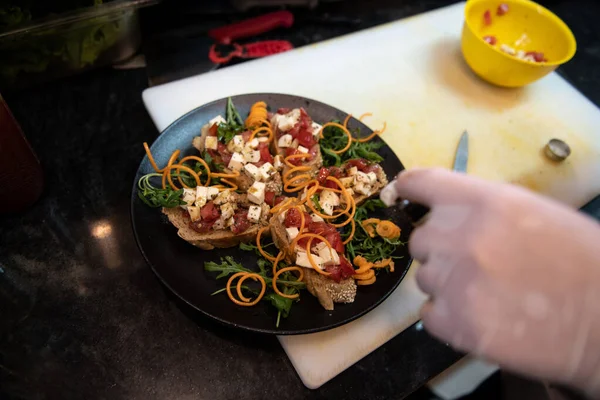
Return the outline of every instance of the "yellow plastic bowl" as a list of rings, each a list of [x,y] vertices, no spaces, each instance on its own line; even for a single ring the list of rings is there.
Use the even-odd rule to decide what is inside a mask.
[[[521,87],[536,81],[553,71],[560,65],[569,61],[576,53],[576,41],[572,32],[562,20],[550,11],[534,2],[527,0],[468,0],[465,9],[465,21],[462,34],[462,53],[467,63],[478,76],[493,84],[504,87]],[[506,44],[516,50],[543,52],[548,61],[535,63],[519,59],[500,50],[501,44]],[[497,37],[497,43],[494,47],[482,39],[489,34]],[[502,3],[508,5],[508,12],[502,16],[497,15],[497,9]],[[490,25],[485,24],[484,15],[487,10],[491,13],[492,21]]]

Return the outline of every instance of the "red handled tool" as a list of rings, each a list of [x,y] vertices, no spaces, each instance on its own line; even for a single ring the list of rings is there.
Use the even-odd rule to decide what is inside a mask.
[[[273,40],[269,41],[264,41],[242,45],[235,43],[233,45],[234,49],[226,55],[221,55],[217,50],[217,45],[212,45],[209,52],[209,59],[216,64],[223,64],[229,62],[233,57],[244,58],[258,58],[280,53],[293,49],[293,46],[290,42],[282,40]]]
[[[234,41],[240,39],[255,36],[272,30],[278,28],[288,28],[292,26],[294,22],[294,17],[292,13],[288,11],[277,11],[257,17],[249,19],[225,26],[213,29],[208,32],[208,35],[217,42],[221,44],[230,44]]]

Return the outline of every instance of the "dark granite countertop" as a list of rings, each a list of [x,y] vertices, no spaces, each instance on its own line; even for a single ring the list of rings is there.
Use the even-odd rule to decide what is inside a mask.
[[[130,224],[129,199],[133,176],[143,155],[142,141],[151,142],[158,135],[141,102],[141,91],[148,86],[144,69],[125,71],[106,68],[8,96],[7,101],[44,166],[46,185],[42,198],[24,214],[0,217],[0,399],[263,399],[267,398],[304,399],[396,399],[403,398],[461,357],[420,330],[409,329],[316,391],[305,389],[275,337],[254,335],[223,327],[181,306],[162,288],[136,247]],[[572,28],[579,42],[578,57],[559,71],[594,102],[600,105],[600,52],[599,27],[596,20],[600,6],[592,0],[572,1],[546,1]],[[378,7],[348,7],[347,16],[361,15],[361,28],[452,3],[447,1],[398,2],[377,0]],[[294,27],[295,43],[316,41],[346,32],[329,28],[320,30],[315,25]],[[592,204],[587,210],[599,216],[600,205]],[[340,14],[346,12],[342,2],[335,6]]]

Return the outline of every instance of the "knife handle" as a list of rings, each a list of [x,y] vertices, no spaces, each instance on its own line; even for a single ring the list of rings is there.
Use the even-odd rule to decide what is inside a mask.
[[[292,26],[294,21],[293,13],[286,11],[277,11],[257,17],[245,20],[218,28],[213,29],[208,32],[209,36],[221,44],[229,44],[233,41],[258,35],[280,27],[284,27],[288,28]]]

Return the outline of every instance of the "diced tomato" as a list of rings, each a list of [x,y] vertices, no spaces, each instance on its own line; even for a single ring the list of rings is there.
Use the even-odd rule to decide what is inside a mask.
[[[504,4],[500,4],[497,10],[497,14],[498,16],[502,16],[506,14],[509,10],[509,8],[508,4],[502,3]]]
[[[227,149],[227,148],[223,143],[219,142],[218,145],[218,154],[221,158],[225,166],[228,166],[230,161],[232,157],[232,155]]]
[[[274,201],[274,204],[275,206],[284,201],[287,197],[285,196],[277,196]]]
[[[326,179],[330,174],[329,168],[324,167],[320,169],[317,175],[317,179],[320,184],[325,184],[323,183],[327,180]]]
[[[233,217],[234,219],[234,223],[231,227],[232,233],[239,234],[247,230],[250,226],[250,222],[248,219],[248,211],[239,211],[235,213]]]
[[[333,248],[339,253],[343,253],[345,249],[344,248],[343,241],[342,241],[340,233],[336,230],[337,231],[327,234],[325,238],[329,241],[332,247]]]
[[[344,255],[340,255],[340,266],[342,279],[345,279],[350,277],[355,274],[355,270],[350,262],[346,259]]]
[[[301,216],[300,211],[299,211],[295,208],[290,208],[290,209],[286,211],[284,225],[285,223],[286,228],[297,227],[295,228],[300,228],[301,226]]]
[[[218,126],[216,123],[209,128],[208,132],[208,136],[217,136]]]
[[[492,35],[487,35],[489,36],[484,36],[483,39],[485,42],[493,46],[497,44],[497,39],[496,37]]]
[[[274,205],[275,197],[275,193],[271,191],[265,191],[265,203],[270,206],[273,207]]]
[[[374,173],[378,173],[381,169],[381,167],[380,166],[376,164],[372,164],[372,165],[367,166],[364,170],[365,173],[374,172]]]
[[[205,221],[213,221],[217,220],[220,216],[220,212],[219,210],[212,201],[209,201],[206,205],[202,207],[200,211],[202,220]]]
[[[342,279],[346,279],[354,275],[355,271],[349,261],[342,255],[340,255],[340,265],[331,265],[326,267],[326,272],[330,272],[330,278],[335,281],[339,283]]]
[[[532,56],[535,60],[537,62],[546,62],[547,60],[544,55],[544,53],[540,52],[531,51],[526,53],[526,56]]]
[[[300,131],[299,131],[296,137],[297,141],[298,139],[299,144],[307,148],[311,148],[316,142],[315,138],[312,133],[312,129],[304,129]]]
[[[248,142],[252,133],[252,131],[246,131],[241,134],[244,141],[244,142]]]
[[[346,168],[348,169],[352,167],[356,167],[359,171],[364,172],[368,166],[368,162],[364,159],[351,159],[353,160],[349,160],[346,164]]]
[[[286,157],[292,155],[293,155],[301,153],[296,149],[291,147],[287,147],[285,153]],[[303,161],[303,159],[301,158],[293,158],[288,160],[291,164],[296,166],[301,165],[301,164]]]
[[[264,147],[258,146],[258,151],[260,151],[260,160],[263,164],[269,162],[269,163],[273,164],[273,156],[272,156],[270,151],[269,150],[269,146],[265,143],[261,143],[261,145],[264,144]]]
[[[491,12],[490,10],[486,10],[484,14],[484,23],[487,27],[488,26],[492,24],[492,17]]]
[[[282,115],[287,114],[292,110],[289,108],[280,108],[277,110],[277,114],[281,114]]]
[[[199,221],[194,222],[190,221],[189,224],[190,228],[197,232],[201,233],[205,233],[211,230],[216,221],[199,220]]]

